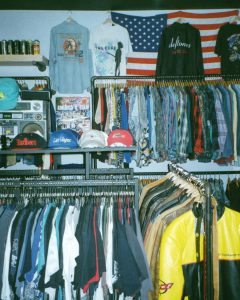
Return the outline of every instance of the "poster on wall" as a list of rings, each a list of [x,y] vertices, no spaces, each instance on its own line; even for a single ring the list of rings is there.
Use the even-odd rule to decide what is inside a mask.
[[[69,128],[76,131],[81,134],[85,131],[91,129],[91,94],[83,94],[85,95],[66,96],[56,97],[56,116],[57,130],[65,129]]]

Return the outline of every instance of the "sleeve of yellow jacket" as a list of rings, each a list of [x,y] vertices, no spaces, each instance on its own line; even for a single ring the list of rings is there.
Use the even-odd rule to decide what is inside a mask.
[[[159,268],[159,285],[158,300],[187,300],[189,297],[183,297],[184,282],[183,265],[188,264],[196,263],[195,231],[195,218],[191,209],[177,218],[169,224],[163,234],[159,253],[160,257]],[[200,258],[202,261],[203,239],[201,234],[200,245],[201,245]]]

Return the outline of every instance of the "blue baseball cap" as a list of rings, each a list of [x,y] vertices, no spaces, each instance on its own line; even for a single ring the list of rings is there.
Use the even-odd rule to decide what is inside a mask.
[[[79,147],[78,142],[80,138],[80,134],[75,131],[71,129],[65,129],[61,130],[55,131],[50,134],[49,144],[49,148],[54,149],[70,149]]]
[[[14,109],[16,106],[19,94],[19,86],[16,80],[12,78],[0,78],[0,110],[7,110]]]

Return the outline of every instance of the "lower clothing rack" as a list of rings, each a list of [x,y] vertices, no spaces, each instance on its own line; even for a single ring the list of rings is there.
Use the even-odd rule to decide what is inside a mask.
[[[47,190],[54,193],[59,188],[65,190],[65,193],[72,192],[71,188],[75,188],[84,189],[85,192],[87,187],[89,192],[93,192],[95,187],[102,187],[102,192],[107,191],[112,192],[116,191],[117,186],[122,188],[117,190],[120,195],[122,190],[122,192],[131,193],[134,197],[134,205],[138,212],[139,207],[138,203],[139,193],[139,189],[138,180],[134,179],[124,178],[120,176],[113,176],[103,179],[99,179],[79,180],[75,179],[63,180],[58,179],[52,180],[51,178],[47,179],[40,178],[31,180],[21,180],[21,178],[9,178],[9,180],[0,181],[0,198],[4,199],[4,194],[8,196],[10,193],[14,199],[19,198],[22,192],[27,190],[36,189],[40,188],[42,192]]]

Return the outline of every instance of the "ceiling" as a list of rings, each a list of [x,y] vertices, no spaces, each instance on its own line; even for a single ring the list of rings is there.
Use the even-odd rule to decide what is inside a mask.
[[[176,10],[183,9],[216,9],[239,8],[240,4],[240,0],[127,0],[81,0],[14,0],[7,0],[5,1],[0,1],[0,10],[98,10],[102,11],[115,10],[157,10],[172,9]]]

